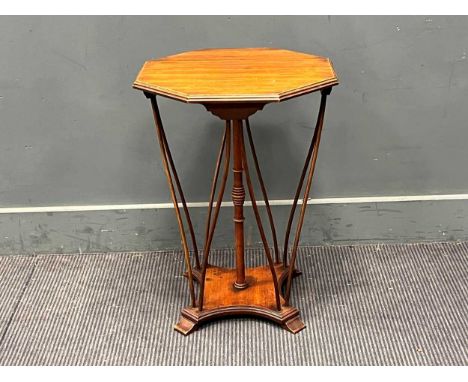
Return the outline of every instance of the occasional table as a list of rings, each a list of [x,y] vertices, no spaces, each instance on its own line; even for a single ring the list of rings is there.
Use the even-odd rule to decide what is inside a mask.
[[[151,103],[164,169],[176,215],[182,243],[190,296],[190,306],[183,308],[180,320],[174,328],[186,336],[204,322],[226,316],[253,315],[272,320],[294,334],[305,327],[296,308],[290,302],[292,278],[301,273],[294,267],[307,204],[312,181],[322,130],[327,97],[338,81],[330,59],[288,50],[264,48],[243,48],[239,49],[209,49],[186,52],[145,62],[134,83],[134,88],[142,90]],[[280,102],[317,91],[322,93],[316,125],[300,176],[286,229],[283,250],[280,250],[266,188],[263,181],[248,118],[269,103]],[[156,96],[162,96],[187,103],[201,104],[210,112],[225,122],[211,186],[203,248],[199,249],[189,211],[163,126]],[[233,175],[232,195],[235,251],[235,269],[210,265],[210,251],[231,164]],[[245,197],[245,181],[263,246],[265,265],[251,268],[244,265],[244,221],[243,208]],[[272,246],[268,242],[254,190],[252,176],[254,171],[258,179],[271,230]],[[289,241],[297,204],[301,204],[292,247]],[[248,149],[252,158],[253,165],[249,165]],[[302,201],[299,196],[304,187]]]

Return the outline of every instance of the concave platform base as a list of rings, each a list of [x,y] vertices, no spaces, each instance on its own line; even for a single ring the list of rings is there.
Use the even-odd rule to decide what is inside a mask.
[[[206,273],[204,305],[201,311],[197,308],[187,307],[182,310],[180,321],[173,327],[180,333],[187,335],[194,331],[204,322],[228,316],[240,316],[251,315],[261,317],[276,322],[292,333],[296,333],[306,327],[300,318],[299,310],[291,306],[285,306],[283,299],[280,295],[281,310],[276,309],[274,289],[270,268],[265,266],[246,269],[246,280],[249,286],[244,289],[237,289],[233,286],[236,279],[236,270],[214,266],[209,266]],[[276,264],[275,269],[277,278],[280,286],[286,278],[288,269],[283,267],[282,264]],[[194,279],[199,281],[200,273],[194,271]],[[299,275],[300,271],[294,271],[295,276]]]

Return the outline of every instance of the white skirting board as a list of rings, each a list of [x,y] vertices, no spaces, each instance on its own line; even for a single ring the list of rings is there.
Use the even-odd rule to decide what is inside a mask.
[[[174,208],[173,203],[149,203],[143,204],[120,204],[98,205],[72,205],[50,206],[12,207],[0,207],[0,214],[42,213],[53,212],[71,212],[94,211],[131,210],[160,209],[169,209]],[[435,194],[433,195],[413,195],[391,196],[374,196],[352,197],[336,197],[309,199],[308,204],[318,205],[329,204],[345,204],[368,203],[387,203],[404,202],[435,201],[468,200],[468,194]],[[270,201],[270,206],[287,206],[293,204],[293,199],[279,199]],[[204,208],[208,207],[208,202],[187,202],[189,208]],[[233,207],[233,202],[227,201],[222,203],[222,207]],[[265,202],[261,200],[256,202],[260,206],[264,206]],[[245,206],[251,206],[251,201],[246,201]],[[299,204],[302,204],[302,200],[299,200]],[[183,205],[179,203],[180,208]]]
[[[35,253],[87,253],[125,251],[138,251],[172,249],[180,250],[180,239],[179,230],[172,206],[166,203],[163,209],[160,204],[135,205],[93,206],[73,206],[26,208],[8,213],[0,214],[0,255]],[[309,202],[316,204],[307,209],[300,245],[342,245],[385,242],[460,241],[468,240],[468,198],[419,200],[407,199],[394,202],[382,202],[382,198],[364,202],[360,199],[345,200],[333,198],[334,203],[318,204],[316,199]],[[220,213],[212,248],[223,248],[232,246],[233,226],[231,208],[223,208]],[[252,209],[245,207],[245,244],[251,247],[262,246]],[[275,201],[273,211],[279,244],[284,241],[284,233],[291,205],[280,205]],[[207,208],[191,208],[191,217],[198,244],[203,244],[207,212]],[[260,209],[265,229],[269,232],[265,207]],[[205,207],[201,202],[195,206]]]

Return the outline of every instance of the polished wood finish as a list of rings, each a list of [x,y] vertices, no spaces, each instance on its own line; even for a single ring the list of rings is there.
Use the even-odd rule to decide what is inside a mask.
[[[305,163],[311,162],[308,177],[304,193],[303,201],[296,231],[295,238],[291,254],[291,261],[289,267],[288,277],[285,294],[285,301],[286,305],[289,305],[292,279],[300,236],[303,224],[313,176],[315,168],[323,125],[327,96],[331,93],[331,88],[322,90],[321,102],[320,104],[319,113],[311,145],[312,149],[312,160],[310,162],[310,157],[308,154],[309,160]],[[289,238],[288,236],[290,227],[288,222],[288,228],[287,235],[285,239],[285,246],[287,250]],[[297,203],[297,198],[295,198],[291,214],[293,216]],[[291,215],[289,221],[292,221]],[[304,179],[302,175],[300,179]]]
[[[211,244],[212,235],[211,229],[211,219],[212,215],[213,203],[216,191],[218,177],[224,152],[226,145],[226,139],[230,149],[230,122],[226,122],[226,129],[223,136],[217,159],[210,193],[209,204],[206,224],[205,231],[205,252],[204,256],[207,258],[208,253],[206,253],[206,249],[208,252]],[[229,159],[230,155],[227,155],[227,160],[226,165],[229,166]],[[225,177],[227,180],[227,173]],[[223,194],[224,190],[220,193]],[[222,183],[225,184],[225,182]]]
[[[164,137],[164,131],[155,95],[148,96],[151,101],[158,139],[160,146],[164,169],[169,187],[172,201],[175,209],[184,252],[184,257],[186,265],[189,284],[191,303],[194,308],[196,306],[196,302],[193,278],[192,269],[190,259],[190,255],[187,242],[183,223],[180,211],[178,206],[178,202],[168,163],[169,147],[166,145],[167,141]]]
[[[229,104],[221,103],[206,103],[204,105],[208,111],[209,111],[214,115],[224,120],[246,119],[258,111],[263,109],[265,104],[261,103],[233,103]]]
[[[269,245],[267,241],[260,215],[258,209],[249,170],[248,162],[246,153],[244,141],[242,132],[240,144],[242,153],[242,161],[247,183],[251,202],[257,224],[263,245],[265,253],[271,273],[273,283],[276,306],[276,310],[281,310],[281,304],[279,292],[279,286],[277,280],[275,276],[275,269],[273,260],[270,251]]]
[[[260,184],[261,189],[267,211],[272,236],[275,255],[275,262],[279,263],[280,260],[279,253],[276,230],[267,193],[261,173],[255,148],[251,131],[250,126],[249,120],[247,118],[245,121],[245,125],[249,142],[250,148],[254,162],[255,167],[258,180]]]
[[[290,332],[296,333],[306,327],[300,318],[300,314],[297,308],[285,305],[282,296],[280,302],[280,309],[276,306],[274,288],[274,281],[280,285],[286,280],[288,270],[280,264],[275,265],[275,276],[273,280],[269,266],[265,266],[246,269],[246,278],[250,287],[243,289],[238,289],[233,286],[232,281],[236,276],[236,270],[227,268],[211,266],[207,269],[205,292],[205,302],[203,310],[187,307],[182,310],[180,321],[175,325],[175,329],[185,335],[189,334],[204,322],[211,320],[234,315],[251,315],[274,321]]]
[[[165,132],[162,123],[160,115],[159,118],[159,131],[163,140],[163,143],[166,149],[167,156],[172,172],[181,201],[187,222],[192,244],[195,261],[195,265],[196,269],[200,269],[200,264],[199,257],[198,248],[192,223],[183,191],[181,185],[171,153],[169,147]],[[159,111],[157,106],[155,98],[153,108],[155,104],[159,116]]]
[[[274,321],[290,332],[296,333],[305,327],[296,308],[290,305],[292,278],[301,274],[295,267],[298,246],[314,172],[323,124],[327,95],[338,82],[330,61],[326,58],[286,50],[263,48],[247,48],[243,49],[214,49],[182,53],[145,63],[134,84],[135,88],[143,90],[151,102],[165,172],[181,236],[191,304],[182,310],[180,320],[174,328],[182,334],[189,334],[206,321],[232,315],[253,315]],[[281,263],[275,226],[250,127],[249,117],[270,102],[279,101],[318,90],[322,92],[322,96],[316,125],[297,188],[286,229],[283,258]],[[210,112],[225,121],[225,127],[216,161],[210,192],[202,261],[200,262],[193,227],[164,129],[155,95],[160,95],[186,102],[201,103]],[[209,260],[211,246],[232,162],[233,177],[232,194],[234,209],[235,269],[212,266]],[[244,228],[244,203],[246,195],[245,181],[263,246],[266,265],[252,268],[245,267]],[[273,241],[274,256],[273,258],[256,200],[247,149],[249,149],[266,208]],[[308,171],[308,175],[292,248],[289,253],[289,238],[300,194]],[[179,195],[192,241],[195,264],[193,268],[176,190]],[[199,284],[197,299],[194,281]],[[216,196],[219,181],[219,190]]]
[[[244,225],[243,206],[245,198],[245,190],[243,184],[243,171],[242,148],[242,137],[243,133],[242,126],[242,120],[237,119],[233,121],[233,160],[234,164],[233,169],[233,176],[232,199],[234,206],[235,243],[236,263],[236,279],[234,286],[238,289],[245,289],[248,285],[245,278],[244,249]]]
[[[200,285],[200,293],[198,309],[201,311],[203,309],[204,297],[204,287],[206,279],[206,272],[208,267],[210,250],[213,237],[224,193],[229,172],[229,168],[231,153],[231,123],[226,121],[226,128],[221,149],[218,158],[212,184],[209,206],[209,211],[207,219],[206,236],[202,272],[199,279]],[[221,158],[223,153],[225,153],[225,163],[222,181],[215,208],[213,222],[210,224],[213,202],[218,176],[219,169]]]
[[[134,88],[190,103],[214,103],[249,102],[265,103],[277,102],[332,86],[338,83],[332,64],[328,58],[283,49],[263,48],[233,48],[231,49],[209,49],[185,52],[146,62],[134,82]]]

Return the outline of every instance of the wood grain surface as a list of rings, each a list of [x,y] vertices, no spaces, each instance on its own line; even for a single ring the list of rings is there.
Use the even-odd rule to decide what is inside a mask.
[[[134,87],[144,91],[191,103],[230,102],[255,102],[260,103],[277,102],[339,84],[332,64],[328,58],[281,49],[263,48],[239,48],[237,49],[211,49],[186,52],[146,62],[134,82]]]
[[[276,309],[273,283],[272,276],[270,269],[266,266],[251,268],[246,268],[246,280],[249,285],[248,289],[238,289],[233,286],[236,276],[236,269],[223,268],[211,266],[207,269],[205,293],[205,309],[215,309],[228,306],[255,306],[274,310]],[[278,279],[284,270],[280,264],[277,264],[275,268]]]

